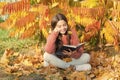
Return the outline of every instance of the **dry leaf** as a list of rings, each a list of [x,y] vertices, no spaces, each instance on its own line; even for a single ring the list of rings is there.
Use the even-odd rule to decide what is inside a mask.
[[[70,77],[70,80],[86,80],[87,76],[85,72],[78,72],[76,71],[72,73]]]
[[[7,65],[8,65],[9,61],[8,57],[9,57],[13,54],[13,50],[9,49],[6,49],[0,60],[0,63]]]

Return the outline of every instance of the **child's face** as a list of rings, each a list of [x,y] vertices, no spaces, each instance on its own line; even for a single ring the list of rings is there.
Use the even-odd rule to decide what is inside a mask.
[[[63,20],[60,20],[60,22],[59,20],[56,26],[56,27],[63,36],[66,32],[68,28],[68,27],[67,23]]]

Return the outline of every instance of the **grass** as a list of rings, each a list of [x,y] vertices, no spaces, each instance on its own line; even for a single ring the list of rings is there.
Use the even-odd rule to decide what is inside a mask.
[[[33,46],[39,43],[39,44],[43,42],[40,42],[40,37],[39,36],[41,35],[37,34],[30,38],[23,39],[19,39],[16,37],[10,38],[9,35],[9,31],[11,30],[8,30],[0,29],[0,57],[1,57],[6,49],[13,49],[13,51],[18,52],[22,52],[20,53],[24,52],[22,53],[27,52],[30,50],[29,47]],[[41,75],[35,74],[31,74],[28,76],[23,76],[25,75],[18,77],[17,78],[19,80],[45,80]],[[8,74],[3,71],[5,70],[0,67],[0,73],[1,71],[0,76],[0,80],[15,80],[13,79],[17,80],[16,79],[16,76],[12,74]]]
[[[36,44],[39,43],[39,39],[37,38],[36,40],[36,37],[32,37],[27,39],[19,39],[15,37],[11,38],[9,36],[9,30],[6,30],[0,29],[0,56],[4,53],[5,49],[13,49],[15,51],[19,51],[24,48],[28,48],[28,47]]]
[[[5,21],[0,17],[0,23]]]

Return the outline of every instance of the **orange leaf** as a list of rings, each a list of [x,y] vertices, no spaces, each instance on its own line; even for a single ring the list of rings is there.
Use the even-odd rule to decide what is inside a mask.
[[[23,1],[18,1],[13,3],[9,3],[4,6],[3,8],[3,12],[1,13],[4,13],[2,14],[15,12],[23,10],[28,10],[30,7],[30,1],[28,0],[21,0]]]
[[[100,21],[97,21],[93,23],[87,26],[86,26],[85,30],[86,32],[91,31],[96,29],[98,32],[100,29]]]
[[[26,30],[26,31],[21,34],[20,39],[23,39],[33,36],[33,35],[35,32],[36,26],[31,26],[31,27]]]
[[[37,13],[32,12],[28,12],[30,13],[24,17],[23,17],[16,21],[15,26],[22,27],[29,23],[34,21],[36,17]]]

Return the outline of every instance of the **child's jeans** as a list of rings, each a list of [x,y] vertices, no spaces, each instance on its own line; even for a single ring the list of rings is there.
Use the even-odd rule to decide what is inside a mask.
[[[70,67],[70,65],[76,65],[74,66],[78,65],[87,64],[90,60],[90,55],[86,53],[83,53],[80,58],[76,59],[72,58],[72,61],[70,62],[66,62],[59,58],[53,54],[50,54],[46,52],[44,54],[44,66],[49,66],[49,64],[51,64],[57,67],[65,69],[66,68]]]

